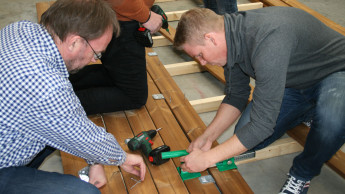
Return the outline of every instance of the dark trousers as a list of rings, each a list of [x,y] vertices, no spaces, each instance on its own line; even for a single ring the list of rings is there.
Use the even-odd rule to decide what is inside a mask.
[[[206,8],[208,8],[212,10],[218,14],[222,15],[226,13],[234,13],[238,11],[237,4],[237,0],[204,0],[205,9]]]
[[[259,150],[269,145],[282,136],[288,130],[303,122],[312,120],[311,128],[307,137],[303,152],[295,158],[289,173],[295,177],[302,180],[309,180],[320,173],[322,165],[334,155],[345,142],[345,121],[344,117],[345,109],[345,71],[332,74],[322,80],[318,83],[311,87],[306,89],[300,89],[286,88],[284,94],[280,112],[273,134],[261,143],[252,149]],[[250,115],[253,105],[252,101],[244,111],[235,129],[235,133],[251,121]]]
[[[77,177],[70,175],[66,174],[62,174],[54,172],[48,172],[37,169],[48,155],[50,155],[55,149],[51,147],[46,146],[34,159],[31,163],[25,166],[11,167],[4,168],[0,169],[0,193],[27,194],[45,193],[54,194],[60,193],[67,194],[74,194],[78,193],[89,194],[99,194],[100,192],[95,186],[89,183],[84,181]]]
[[[106,51],[102,56],[102,64],[87,66],[79,72],[70,76],[70,80],[72,84],[76,94],[79,98],[83,107],[88,115],[93,114],[140,108],[146,103],[148,93],[146,67],[145,48],[138,43],[137,42],[134,37],[134,32],[138,29],[139,25],[137,21],[132,21],[128,22],[120,22],[121,28],[121,35],[117,38],[114,37],[108,46]]]

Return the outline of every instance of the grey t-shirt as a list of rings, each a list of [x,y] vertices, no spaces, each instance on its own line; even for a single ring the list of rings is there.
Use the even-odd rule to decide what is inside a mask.
[[[292,88],[301,89],[310,87],[332,73],[345,70],[345,37],[327,26],[311,15],[299,9],[288,7],[268,7],[266,8],[224,15],[226,40],[228,52],[227,59],[227,64],[224,68],[224,72],[226,81],[225,96],[223,102],[234,106],[242,112],[245,108],[250,91],[249,82],[251,77],[255,79],[255,89],[253,95],[253,106],[251,114],[251,122],[246,125],[237,131],[236,134],[244,146],[249,149],[254,147],[272,134],[279,113],[285,87]]]

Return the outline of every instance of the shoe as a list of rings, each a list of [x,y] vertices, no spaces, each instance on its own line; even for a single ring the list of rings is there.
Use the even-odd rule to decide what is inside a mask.
[[[293,176],[288,173],[288,178],[279,193],[280,194],[306,194],[308,190],[310,183],[310,181],[304,181],[300,180]]]

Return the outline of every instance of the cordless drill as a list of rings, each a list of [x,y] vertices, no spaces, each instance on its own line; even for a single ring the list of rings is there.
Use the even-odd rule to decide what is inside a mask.
[[[153,43],[151,32],[147,29],[143,27],[140,27],[134,34],[135,37],[139,43],[146,47],[152,47]],[[151,11],[156,13],[162,16],[162,28],[164,29],[170,34],[169,30],[168,19],[166,15],[159,5],[154,5],[151,7]]]
[[[147,156],[148,158],[150,151],[151,153],[152,149],[151,146],[153,145],[152,138],[156,136],[157,132],[162,128],[159,128],[155,130],[144,131],[136,135],[135,137],[128,139],[125,141],[130,150],[134,151],[140,149],[142,150],[146,157]]]
[[[157,133],[161,128],[159,128],[155,130],[144,131],[136,135],[135,137],[127,139],[125,141],[130,150],[134,151],[139,149],[143,150],[142,151],[152,164],[157,165],[159,165],[164,163],[168,161],[170,159],[162,159],[157,157],[162,153],[160,152],[166,152],[170,151],[170,147],[165,145],[163,145],[152,150],[151,145],[153,145],[152,139]]]
[[[167,27],[169,27],[168,23],[168,19],[165,13],[161,8],[161,7],[157,5],[153,5],[151,8],[151,12],[152,11],[162,16],[162,28],[164,29],[170,34],[169,28]]]

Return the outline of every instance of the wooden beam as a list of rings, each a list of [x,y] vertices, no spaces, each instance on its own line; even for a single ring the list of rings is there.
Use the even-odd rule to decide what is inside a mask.
[[[263,3],[261,2],[256,2],[254,3],[238,4],[237,7],[238,7],[238,11],[243,11],[255,9],[261,8],[263,7]],[[165,12],[166,16],[167,14],[168,21],[176,21],[180,20],[181,17],[183,13],[184,13],[189,10],[180,10],[182,11],[177,11]]]
[[[238,7],[238,11],[244,11],[256,9],[263,8],[263,3],[261,2],[257,2],[253,3],[239,4],[236,6]]]
[[[104,194],[112,194],[115,190],[119,193],[127,193],[126,188],[123,181],[122,176],[120,169],[116,166],[106,165],[104,165],[104,168],[107,179],[107,184],[100,189],[101,193]],[[87,166],[87,164],[84,159],[72,155],[64,152],[60,151],[63,168],[65,174],[70,174],[79,177],[78,172],[78,171]],[[97,115],[92,115],[88,117],[91,121],[92,121],[98,126],[104,127],[101,117]]]
[[[255,2],[262,1],[260,2],[264,3],[265,6],[286,6],[284,7],[288,6],[287,4],[279,0],[252,0],[250,1]]]
[[[167,16],[169,22],[172,21],[176,21],[180,20],[181,17],[183,13],[184,13],[189,10],[180,10],[182,11],[177,11],[165,12]]]
[[[129,153],[131,152],[128,147],[125,143],[125,139],[130,138],[134,135],[126,117],[123,111],[117,111],[119,112],[108,113],[104,113],[103,116],[106,127],[107,132],[111,133],[116,139],[119,144],[125,152]],[[123,178],[123,182],[125,182],[125,186],[127,187],[127,191],[138,193],[144,193],[149,194],[158,193],[151,174],[148,170],[145,176],[145,181],[138,184],[133,188],[131,188],[136,182],[130,178],[138,179],[138,177],[123,170],[121,172]],[[117,193],[116,187],[111,193]]]
[[[205,69],[195,61],[188,61],[190,62],[185,62],[172,64],[164,65],[164,66],[171,76],[181,75],[193,73],[205,71]]]
[[[159,193],[188,193],[188,190],[180,177],[180,176],[173,161],[174,160],[170,160],[163,165],[157,166],[152,165],[148,160],[148,158],[141,152],[142,155],[146,163],[150,173],[151,173],[156,186]],[[143,131],[147,131],[149,130],[158,128],[163,126],[155,126],[150,115],[145,107],[141,107],[143,108],[133,110],[129,110],[125,111],[126,116],[131,127],[134,133],[134,134],[138,134]],[[162,132],[158,132],[156,136],[152,140],[153,144],[151,149],[154,149],[164,144],[163,140],[170,138],[170,136],[165,135],[164,138],[159,134]],[[165,128],[161,130],[169,130]],[[165,176],[168,174],[170,176]]]
[[[148,73],[148,95],[149,97],[147,101],[146,106],[152,120],[157,127],[162,127],[162,130],[158,131],[163,140],[166,145],[170,146],[171,150],[181,150],[186,149],[189,145],[189,141],[168,105],[166,100],[156,100],[151,97],[153,93],[154,94],[161,93],[157,87],[155,81],[151,77]],[[184,182],[190,193],[214,193],[218,191],[214,184],[209,184],[205,185],[201,184],[198,179],[192,179]],[[177,167],[180,166],[180,158],[173,158],[172,160]],[[208,175],[207,170],[201,173],[204,175]]]
[[[218,96],[207,98],[190,101],[190,103],[198,114],[206,112],[214,111],[218,110],[219,107],[221,103],[225,96],[226,95],[221,95],[223,96]]]
[[[166,46],[172,45],[172,42],[167,39],[163,36],[154,36],[152,37],[153,41],[153,47],[157,47]]]
[[[155,3],[166,2],[177,1],[175,0],[155,0]]]
[[[56,1],[50,1],[48,2],[40,2],[36,3],[37,20],[39,23],[41,19],[41,15]]]
[[[291,138],[283,138],[277,140],[269,146],[263,149],[256,151],[255,156],[256,157],[244,160],[243,160],[236,162],[237,165],[266,159],[270,158],[284,155],[302,151],[303,147],[297,142]]]

